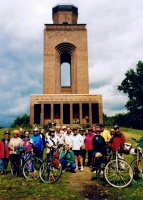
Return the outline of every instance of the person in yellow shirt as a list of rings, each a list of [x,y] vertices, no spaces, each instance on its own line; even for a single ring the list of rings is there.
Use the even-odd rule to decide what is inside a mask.
[[[107,144],[110,140],[112,136],[111,135],[109,131],[105,129],[105,125],[102,123],[103,124],[99,124],[101,132],[101,135],[104,139]]]
[[[104,139],[106,143],[106,147],[107,153],[106,151],[107,155],[110,153],[108,145],[108,143],[110,140],[112,136],[111,135],[109,131],[105,129],[105,127],[104,123],[100,123],[102,124],[99,124],[101,132],[101,135]]]

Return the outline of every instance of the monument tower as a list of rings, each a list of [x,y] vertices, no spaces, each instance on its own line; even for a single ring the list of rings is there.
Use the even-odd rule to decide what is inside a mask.
[[[30,124],[35,124],[45,125],[50,121],[59,124],[68,124],[72,125],[74,123],[81,124],[85,124],[88,120],[88,123],[100,123],[103,121],[102,110],[102,95],[90,95],[89,92],[88,67],[87,35],[86,24],[77,24],[78,16],[78,8],[73,5],[56,5],[52,10],[53,24],[45,24],[44,31],[44,58],[43,81],[43,94],[41,95],[36,94],[30,96]]]

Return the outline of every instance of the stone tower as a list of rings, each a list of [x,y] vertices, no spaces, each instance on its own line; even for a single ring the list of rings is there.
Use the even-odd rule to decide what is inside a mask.
[[[77,24],[78,16],[78,8],[73,5],[56,5],[52,10],[53,24],[45,24],[44,31],[44,59],[43,82],[43,95],[31,95],[30,100],[30,123],[32,124],[37,123],[35,124],[45,125],[50,121],[59,124],[68,124],[72,125],[74,123],[80,124],[91,123],[99,123],[103,121],[102,112],[102,95],[89,95],[88,67],[87,37],[87,33],[86,24]]]

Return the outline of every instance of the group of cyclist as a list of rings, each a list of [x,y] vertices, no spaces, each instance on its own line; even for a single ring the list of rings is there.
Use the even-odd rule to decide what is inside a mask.
[[[36,125],[35,125],[33,129],[33,134],[34,135],[30,136],[30,131],[28,130],[23,131],[22,127],[21,129],[13,131],[13,136],[10,140],[10,132],[6,131],[4,134],[4,138],[0,143],[0,172],[7,175],[7,169],[10,158],[11,162],[15,161],[19,162],[19,156],[16,149],[17,146],[26,147],[26,153],[30,153],[32,151],[40,158],[42,159],[44,150],[46,148],[47,158],[50,156],[50,151],[54,151],[60,160],[62,165],[63,171],[67,168],[69,168],[71,172],[75,172],[79,169],[82,173],[85,165],[92,167],[96,166],[97,158],[102,157],[106,154],[108,154],[110,150],[114,151],[118,148],[122,148],[125,142],[125,136],[120,132],[118,124],[114,126],[114,128],[109,131],[105,129],[104,124],[99,124],[99,126],[91,126],[85,129],[81,128],[79,129],[76,127],[72,128],[69,126],[62,126],[61,129],[58,125],[55,129],[51,128],[47,131],[42,128],[40,131]],[[87,163],[86,160],[86,153],[87,155]]]

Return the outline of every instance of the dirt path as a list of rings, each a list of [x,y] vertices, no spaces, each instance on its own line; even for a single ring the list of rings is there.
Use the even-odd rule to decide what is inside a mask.
[[[84,169],[84,170],[82,173],[79,169],[76,173],[71,173],[70,176],[70,180],[69,189],[73,188],[71,190],[77,192],[83,196],[83,200],[114,200],[110,193],[107,191],[106,187],[103,186],[99,184],[94,180],[93,179],[93,174],[90,169],[90,168],[85,166]]]

